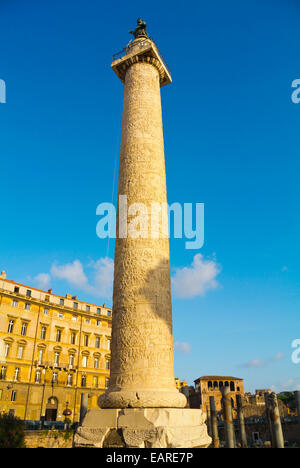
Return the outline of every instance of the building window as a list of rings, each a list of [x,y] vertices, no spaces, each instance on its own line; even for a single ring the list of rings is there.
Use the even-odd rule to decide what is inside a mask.
[[[94,361],[94,368],[97,369],[99,368],[99,358],[95,358]]]
[[[107,388],[109,385],[109,378],[106,378],[105,381],[105,387]]]
[[[84,346],[88,346],[89,338],[89,336],[88,335],[84,335]]]
[[[23,346],[19,346],[18,348],[18,352],[17,357],[18,359],[22,359],[23,355],[24,348]]]
[[[38,363],[40,366],[43,362],[43,349],[41,349],[39,350],[38,359]]]
[[[58,374],[57,372],[53,372],[52,378],[52,382],[53,384],[57,384],[58,382]]]
[[[42,326],[41,331],[41,337],[39,337],[43,340],[45,340],[46,336],[46,330],[47,330],[46,326]]]
[[[74,302],[73,304],[73,308],[76,309],[78,309],[78,303]]]
[[[25,305],[25,310],[30,310],[30,305],[31,304],[27,303]]]
[[[22,324],[21,330],[21,334],[22,336],[26,336],[27,332],[28,323],[24,322]]]
[[[16,390],[12,390],[11,395],[11,401],[13,402],[17,401],[16,400],[17,393]]]
[[[64,319],[64,314],[62,313],[58,313],[58,317],[62,319],[63,317]]]
[[[8,333],[13,333],[14,321],[15,320],[10,320],[8,326]]]
[[[19,293],[19,287],[14,286],[16,287],[14,287],[14,292],[17,293]]]
[[[109,370],[110,368],[110,360],[108,359],[106,359],[106,369]]]
[[[94,387],[96,387],[97,389],[98,385],[98,376],[94,376],[93,379],[93,383]]]
[[[88,305],[86,305],[86,312],[90,312],[90,306]]]
[[[10,344],[6,343],[5,346],[4,356],[6,359],[9,355],[10,348]]]
[[[40,383],[41,381],[41,371],[37,370],[35,376],[35,383]]]
[[[74,356],[75,355],[71,354],[69,356],[69,368],[72,368],[74,365]]]
[[[85,319],[85,323],[88,324],[92,323],[91,322],[90,319]]]
[[[95,341],[95,346],[96,348],[100,348],[100,337],[98,336],[96,336]]]
[[[54,357],[54,365],[58,366],[59,364],[59,360],[60,354],[59,352],[55,352]]]
[[[73,332],[71,334],[71,344],[73,344],[73,346],[76,342],[76,334],[77,333]]]
[[[107,310],[107,316],[110,317],[111,317],[111,311],[109,310]]]
[[[97,308],[97,313],[98,315],[101,314],[101,309],[99,308]]]
[[[49,315],[49,310],[50,309],[46,308],[44,310],[44,315]]]
[[[26,296],[29,297],[31,297],[31,290],[27,290],[26,292]]]
[[[15,368],[14,379],[14,381],[18,381],[19,380],[20,372],[20,368]]]
[[[13,300],[12,305],[14,307],[18,307],[18,301],[17,300]]]
[[[108,338],[107,343],[107,349],[110,350],[111,348],[111,342]]]
[[[76,322],[77,320],[77,316],[72,316],[72,321]]]
[[[101,326],[101,320],[97,320],[97,326]]]
[[[82,375],[81,380],[81,387],[86,387],[86,376],[84,375]]]
[[[73,376],[72,374],[68,374],[67,379],[67,384],[68,386],[72,386],[73,382]]]
[[[60,342],[61,340],[62,333],[61,329],[57,329],[56,334],[56,342]]]
[[[82,359],[82,367],[85,367],[86,369],[88,361],[88,357],[87,356],[83,356]]]
[[[60,299],[60,305],[63,306],[64,304],[64,299]]]
[[[6,370],[7,370],[6,366],[2,366],[1,369],[0,379],[3,380],[5,380],[6,376]]]

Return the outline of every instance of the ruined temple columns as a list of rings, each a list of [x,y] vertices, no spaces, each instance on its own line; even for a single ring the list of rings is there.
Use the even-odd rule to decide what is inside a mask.
[[[226,444],[226,448],[235,448],[235,441],[234,426],[232,410],[232,405],[230,393],[231,393],[229,387],[222,387],[221,392],[222,390],[222,402],[224,421],[225,430]]]
[[[243,410],[242,397],[240,394],[237,394],[236,397],[237,406],[240,432],[241,448],[247,448],[247,437],[245,427],[245,423]]]
[[[215,448],[219,448],[220,444],[218,432],[218,426],[217,415],[214,396],[210,396],[209,398],[210,404],[210,411],[211,429],[212,433],[211,434],[213,441],[213,447]]]

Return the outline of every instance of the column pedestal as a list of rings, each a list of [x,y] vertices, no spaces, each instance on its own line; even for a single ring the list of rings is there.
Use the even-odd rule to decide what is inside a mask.
[[[90,410],[87,414],[84,420],[83,425],[78,428],[74,442],[76,447],[103,448],[206,448],[211,444],[211,439],[207,434],[204,415],[200,409],[158,408],[127,408],[125,409],[108,409]]]

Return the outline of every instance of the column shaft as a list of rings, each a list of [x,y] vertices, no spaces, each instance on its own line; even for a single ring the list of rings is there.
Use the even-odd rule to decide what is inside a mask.
[[[115,246],[115,258],[111,358],[111,375],[108,391],[101,401],[101,407],[185,407],[187,398],[175,388],[174,374],[169,246],[169,240],[162,229],[162,221],[151,231],[151,212],[153,204],[166,204],[167,200],[159,74],[158,70],[152,63],[138,62],[130,66],[126,73],[124,99],[119,177],[117,224],[117,236]],[[121,198],[126,194],[127,199],[128,219],[124,213]],[[138,236],[132,234],[133,222],[139,232]],[[135,224],[136,214],[140,219]]]

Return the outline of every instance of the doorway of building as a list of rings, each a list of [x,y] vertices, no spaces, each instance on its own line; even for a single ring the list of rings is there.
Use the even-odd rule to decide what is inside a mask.
[[[56,421],[57,416],[58,402],[57,398],[55,397],[50,397],[48,400],[46,407],[45,416],[45,421]]]

